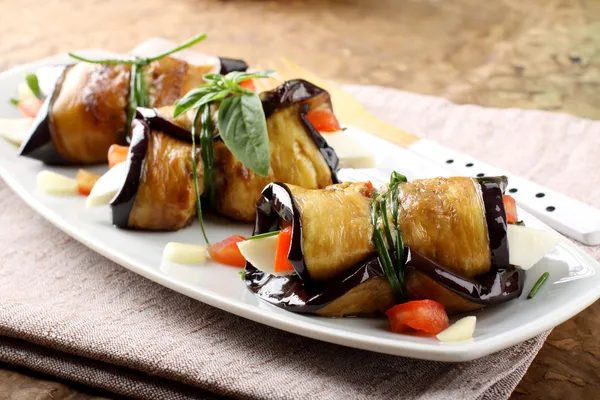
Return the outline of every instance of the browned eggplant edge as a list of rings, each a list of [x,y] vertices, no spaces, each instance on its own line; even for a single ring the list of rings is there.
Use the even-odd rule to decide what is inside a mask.
[[[53,102],[60,90],[63,80],[71,66],[69,65],[56,65],[58,66],[42,67],[37,71],[38,81],[41,89],[49,88],[49,91],[42,94],[46,97],[43,104],[34,120],[27,139],[23,143],[19,151],[19,155],[35,159],[49,165],[68,165],[73,163],[62,156],[52,141],[50,118],[50,111]]]
[[[305,102],[320,95],[326,95],[329,106],[333,112],[333,108],[329,93],[325,90],[307,81],[300,79],[285,81],[283,84],[272,90],[264,92],[260,95],[266,119],[278,109],[298,103]],[[340,183],[337,174],[339,167],[339,159],[335,151],[315,128],[306,117],[310,107],[310,104],[302,104],[299,116],[307,132],[313,140],[327,164],[330,170],[333,183]]]
[[[371,257],[347,272],[324,283],[318,283],[311,281],[304,262],[302,243],[302,227],[300,214],[289,189],[285,184],[271,183],[263,190],[262,197],[257,206],[257,215],[254,230],[254,235],[280,229],[282,219],[292,225],[292,240],[288,258],[296,270],[296,274],[285,276],[276,276],[259,270],[247,262],[245,269],[245,281],[248,288],[261,299],[271,304],[294,312],[305,313],[312,313],[325,306],[346,293],[353,288],[371,278],[385,276],[378,256]],[[519,297],[523,290],[525,271],[510,264],[498,265],[498,259],[489,273],[470,279],[460,276],[434,261],[407,247],[405,266],[424,273],[441,285],[467,300],[478,304],[487,305],[499,304]],[[486,178],[484,192],[497,189],[504,190],[506,177]],[[486,200],[486,217],[488,206],[494,216],[498,213],[498,197],[489,195]],[[497,248],[498,254],[509,251],[505,242]],[[503,236],[500,230],[492,228],[490,234]],[[502,240],[495,240],[494,243],[502,243]],[[497,223],[501,225],[500,218]]]
[[[52,140],[51,134],[50,111],[54,100],[60,91],[65,75],[73,64],[68,65],[59,65],[39,68],[36,73],[41,88],[50,88],[51,90],[44,94],[45,100],[32,125],[28,139],[24,142],[19,151],[19,155],[39,160],[48,165],[71,165],[76,164],[59,153]],[[249,67],[244,60],[218,57],[220,64],[220,73],[225,74],[235,71],[245,72]],[[125,144],[125,137],[124,137],[121,144]]]
[[[128,223],[130,214],[133,207],[143,172],[147,154],[149,142],[152,130],[157,130],[169,135],[176,137],[189,137],[190,133],[186,130],[159,116],[155,109],[147,108],[137,108],[135,118],[132,122],[130,147],[126,161],[126,177],[123,185],[120,190],[110,204],[112,213],[113,224],[119,228],[126,229],[130,226]]]

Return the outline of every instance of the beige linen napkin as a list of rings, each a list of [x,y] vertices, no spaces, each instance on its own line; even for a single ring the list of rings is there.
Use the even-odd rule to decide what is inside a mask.
[[[276,399],[402,398],[411,399],[506,399],[524,374],[545,339],[544,335],[479,360],[458,364],[423,361],[377,354],[316,341],[257,324],[208,306],[162,287],[103,258],[56,229],[30,209],[0,181],[0,362],[6,362],[137,398],[186,399],[216,396]],[[600,176],[589,171],[599,171],[600,123],[545,112],[488,109],[472,106],[457,106],[440,99],[374,87],[348,86],[349,90],[375,114],[405,130],[433,139],[600,207]],[[598,247],[588,249],[598,259],[600,252]]]

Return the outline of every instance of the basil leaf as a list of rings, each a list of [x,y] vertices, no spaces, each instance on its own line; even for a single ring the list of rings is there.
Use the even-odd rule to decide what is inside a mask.
[[[194,108],[194,106],[201,98],[214,92],[214,88],[211,86],[204,86],[204,85],[190,91],[182,98],[176,101],[175,105],[174,116],[175,118],[192,108]]]
[[[247,72],[233,71],[226,75],[225,78],[236,83],[239,83],[248,79],[255,78],[267,78],[273,76],[276,72],[273,70],[263,70],[265,71]]]
[[[16,106],[18,106],[19,102],[20,101],[14,98],[10,98],[9,101],[12,104]]]
[[[42,94],[39,85],[38,79],[36,74],[32,73],[33,74],[26,74],[25,77],[27,84],[31,90],[34,95],[39,99],[43,98],[42,97]]]
[[[270,152],[266,121],[260,98],[254,93],[244,93],[239,95],[226,98],[221,103],[218,116],[218,125],[221,136],[225,144],[235,157],[247,168],[264,177],[268,176],[270,165]]]

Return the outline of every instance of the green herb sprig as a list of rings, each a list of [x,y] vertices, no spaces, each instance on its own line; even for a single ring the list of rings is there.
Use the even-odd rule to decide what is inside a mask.
[[[259,96],[253,91],[243,88],[240,84],[246,80],[256,78],[266,78],[273,75],[275,71],[262,71],[249,73],[236,71],[226,75],[218,74],[206,74],[203,79],[208,83],[199,86],[189,92],[182,98],[176,102],[174,113],[174,119],[191,110],[196,109],[193,128],[191,133],[193,146],[192,167],[196,172],[197,164],[195,152],[195,141],[199,115],[201,115],[200,124],[200,139],[202,160],[204,169],[204,191],[210,205],[214,205],[216,201],[215,178],[215,164],[213,142],[213,126],[210,110],[211,104],[220,102],[217,122],[221,138],[227,147],[238,160],[247,168],[262,176],[268,176],[270,168],[270,153],[266,119]],[[209,243],[204,228],[197,177],[194,173],[195,188],[197,201],[197,213],[206,243]]]
[[[146,85],[144,79],[144,68],[153,62],[190,47],[204,40],[208,36],[203,32],[170,50],[149,58],[135,57],[124,59],[105,59],[97,60],[89,59],[69,52],[69,56],[79,61],[93,64],[112,65],[131,65],[130,80],[130,89],[129,100],[125,130],[128,131],[134,117],[136,107],[149,107],[149,99]]]
[[[372,220],[374,228],[373,239],[385,274],[389,281],[397,301],[399,303],[404,301],[406,297],[405,280],[405,259],[403,238],[398,221],[399,214],[398,193],[398,189],[400,184],[408,181],[405,176],[394,171],[391,175],[390,182],[387,193],[381,196],[375,191],[373,195]],[[395,235],[392,234],[392,229],[389,223],[387,209],[387,204],[391,204],[393,227]],[[378,220],[382,219],[383,231],[379,227]],[[393,253],[390,253],[389,248],[393,249]]]
[[[270,165],[270,155],[266,121],[260,98],[255,92],[244,88],[240,85],[243,81],[254,78],[266,78],[273,75],[274,71],[267,70],[256,72],[232,72],[226,75],[216,74],[208,74],[203,77],[206,83],[192,90],[176,103],[174,114],[175,118],[191,109],[195,109],[213,103],[220,102],[218,117],[218,124],[219,132],[224,143],[236,158],[247,168],[264,177],[268,176]]]
[[[532,299],[537,293],[548,278],[550,273],[546,272],[540,276],[540,277],[536,283],[535,283],[527,297],[527,299]]]
[[[36,98],[41,99],[42,99],[42,95],[37,76],[35,73],[30,73],[25,75],[26,82],[28,86]]]

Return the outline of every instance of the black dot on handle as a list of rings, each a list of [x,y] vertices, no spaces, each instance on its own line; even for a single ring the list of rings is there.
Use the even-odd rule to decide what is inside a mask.
[[[546,206],[546,211],[551,212],[555,210],[556,208],[553,206],[548,206],[547,208]]]
[[[536,196],[538,198],[543,198],[545,195],[545,193],[541,192],[539,193],[537,193]]]
[[[453,159],[449,159],[447,160],[446,161],[447,164],[451,164],[455,161]]]
[[[479,173],[475,176],[479,177],[483,177],[486,175],[483,173]]]
[[[519,190],[515,188],[512,188],[508,190],[510,191],[509,192],[511,193],[515,193]]]
[[[471,167],[475,164],[471,163],[468,163],[467,162],[466,167]]]

